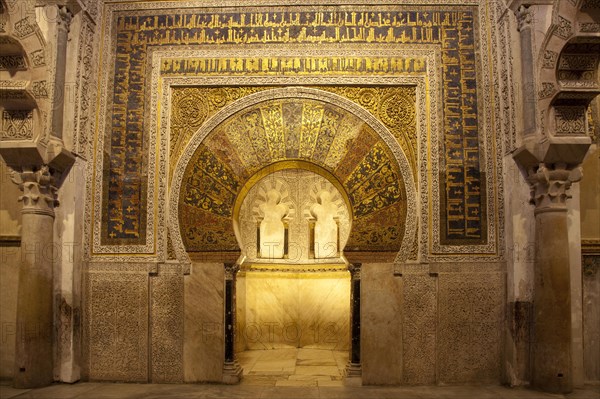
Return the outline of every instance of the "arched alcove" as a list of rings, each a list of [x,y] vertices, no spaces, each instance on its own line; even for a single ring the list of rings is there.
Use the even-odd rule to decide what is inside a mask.
[[[233,216],[236,201],[246,183],[260,170],[281,161],[301,161],[313,164],[329,173],[339,182],[347,196],[353,217],[353,227],[346,246],[346,252],[386,252],[400,255],[410,248],[415,237],[416,221],[416,199],[413,173],[398,143],[383,125],[363,108],[337,95],[319,90],[306,88],[286,88],[269,90],[247,96],[226,107],[204,123],[185,149],[173,174],[170,220],[173,243],[179,259],[186,262],[190,253],[200,254],[221,253],[239,254],[240,250],[234,229]]]
[[[226,264],[226,324],[236,331],[234,340],[226,331],[225,368],[235,374],[233,363],[233,341],[237,352],[260,347],[264,349],[321,350],[328,352],[329,362],[343,362],[330,364],[333,379],[342,376],[340,369],[347,360],[350,331],[350,286],[355,287],[342,254],[355,253],[379,256],[383,253],[390,259],[406,259],[415,239],[417,215],[415,177],[398,142],[382,123],[362,107],[338,95],[314,88],[289,87],[267,90],[246,96],[223,108],[204,122],[183,151],[172,174],[170,213],[170,236],[177,258],[184,262],[205,262],[216,259]],[[255,259],[247,265],[264,264],[256,270],[244,268],[245,260],[243,231],[237,218],[244,206],[244,198],[251,197],[254,187],[263,203],[270,201],[280,221],[293,209],[296,216],[330,200],[344,205],[349,227],[340,228],[337,256],[320,258],[313,255],[295,264],[295,269],[276,260],[257,262],[256,256],[260,251],[254,237]],[[308,188],[308,204],[287,204],[282,182],[260,188],[261,179],[279,170],[292,170],[315,173],[327,194]],[[259,219],[251,220],[255,238],[260,232]],[[415,106],[414,100],[397,101],[397,107]],[[229,262],[235,262],[243,267],[239,273]],[[248,208],[260,208],[261,203],[249,203]],[[271,196],[270,189],[282,191]],[[359,312],[360,305],[358,301],[353,308]],[[397,112],[415,112],[398,108]],[[288,360],[298,362],[299,355]]]
[[[260,170],[245,185],[235,203],[233,217],[235,233],[242,253],[243,264],[256,264],[283,263],[291,265],[313,265],[337,263],[345,263],[342,253],[351,233],[352,209],[349,200],[341,183],[332,175],[324,169],[312,163],[297,160],[278,162]],[[267,207],[274,201],[274,205],[281,210],[281,216],[275,221],[279,228],[280,237],[276,240],[281,242],[281,256],[269,256],[270,243],[265,244],[261,232],[265,227],[265,219],[269,218]],[[330,230],[330,237],[318,230]]]

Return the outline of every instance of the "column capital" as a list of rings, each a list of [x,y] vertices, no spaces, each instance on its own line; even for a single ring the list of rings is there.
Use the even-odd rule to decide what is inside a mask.
[[[521,4],[515,12],[517,19],[518,24],[517,29],[520,33],[524,29],[530,28],[533,20],[533,10],[529,4]]]
[[[22,214],[44,214],[54,217],[54,208],[59,205],[57,198],[57,188],[55,185],[54,177],[50,174],[50,170],[47,165],[43,165],[42,167],[36,170],[30,169],[24,169],[20,172],[13,169],[10,170],[10,176],[12,181],[18,185],[23,194],[17,199],[23,203]]]
[[[361,278],[361,270],[362,264],[360,263],[350,263],[348,266],[348,270],[350,271],[352,280],[360,280]]]
[[[530,202],[536,206],[535,212],[559,211],[566,210],[566,200],[571,197],[568,191],[572,183],[577,182],[582,178],[582,170],[581,166],[570,166],[564,163],[558,163],[552,164],[540,163],[538,167],[530,170],[528,174],[527,181],[530,186],[531,197]]]
[[[57,27],[65,29],[67,33],[68,32],[70,28],[70,24],[72,20],[73,16],[73,15],[69,9],[65,6],[57,5],[58,10]]]
[[[237,272],[240,270],[240,266],[236,263],[224,263],[225,275],[225,279],[228,280],[232,280]]]

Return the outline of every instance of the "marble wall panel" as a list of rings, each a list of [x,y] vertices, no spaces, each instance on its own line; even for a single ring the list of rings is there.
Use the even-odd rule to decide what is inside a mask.
[[[313,273],[293,273],[247,272],[245,276],[245,298],[240,300],[241,291],[238,291],[238,301],[245,302],[245,309],[241,308],[240,312],[245,320],[238,318],[238,340],[246,341],[246,349],[268,349],[286,347],[303,347],[344,350],[349,348],[349,333],[350,281],[348,272]]]
[[[394,265],[390,263],[384,264],[363,264],[361,273],[362,277],[361,284],[361,355],[363,372],[362,377],[363,384],[385,385],[394,385],[403,383],[402,367],[403,363],[402,307],[403,289],[403,279],[394,277]]]
[[[184,333],[183,354],[184,382],[221,382],[224,359],[224,267],[222,263],[193,263],[190,274],[184,277]]]
[[[150,277],[151,300],[151,318],[150,322],[151,334],[151,381],[155,383],[168,383],[183,382],[183,339],[184,317],[184,278],[179,265],[174,265],[170,267],[161,265],[158,274]]]
[[[448,383],[487,382],[492,383],[499,382],[501,377],[503,339],[502,334],[504,321],[505,275],[500,272],[439,272],[438,304],[439,302],[438,321],[438,383]]]
[[[350,272],[338,272],[331,275],[342,274],[340,277],[307,278],[298,280],[298,290],[300,294],[299,307],[299,318],[301,326],[306,326],[301,330],[308,332],[302,334],[299,347],[313,347],[340,350],[348,350],[350,339],[349,333],[350,307]]]
[[[83,356],[86,360],[84,375],[87,371],[89,380],[148,382],[148,299],[149,295],[147,270],[128,271],[127,265],[118,265],[113,270],[89,271],[86,277],[84,346],[87,353]]]

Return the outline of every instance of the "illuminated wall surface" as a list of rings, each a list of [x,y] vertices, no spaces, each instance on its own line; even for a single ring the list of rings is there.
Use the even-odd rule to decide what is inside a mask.
[[[149,192],[158,189],[145,171],[154,164],[154,159],[146,160],[155,138],[149,136],[156,121],[148,119],[150,89],[147,78],[152,74],[163,80],[186,77],[188,86],[195,76],[209,83],[211,77],[228,77],[230,84],[217,88],[173,88],[170,100],[171,117],[159,123],[169,125],[169,169],[172,174],[182,149],[204,122],[219,111],[248,94],[269,89],[268,84],[235,86],[244,77],[292,77],[304,87],[314,76],[336,85],[312,85],[335,93],[361,105],[379,119],[396,138],[412,170],[413,178],[418,181],[417,161],[426,148],[418,148],[415,87],[397,84],[373,87],[378,77],[424,75],[433,65],[416,53],[397,56],[369,53],[370,46],[392,46],[396,48],[436,49],[436,63],[443,65],[439,79],[444,115],[440,122],[441,152],[431,155],[444,167],[438,176],[433,176],[441,205],[436,219],[440,229],[440,244],[484,244],[488,243],[486,191],[481,159],[477,75],[478,6],[447,9],[398,7],[342,11],[335,8],[313,11],[280,9],[212,12],[183,9],[175,13],[116,10],[109,14],[111,37],[104,40],[115,53],[107,54],[106,73],[113,94],[107,97],[104,112],[112,117],[99,125],[106,137],[103,167],[103,204],[110,212],[102,212],[101,246],[95,245],[102,252],[110,251],[110,246],[144,245],[158,222],[147,218],[155,213]],[[232,115],[201,143],[188,167],[180,204],[180,220],[209,221],[213,229],[200,233],[184,225],[181,233],[187,249],[194,251],[237,249],[227,218],[238,190],[256,169],[285,159],[301,159],[316,163],[337,176],[350,192],[356,218],[368,224],[350,238],[357,250],[398,250],[404,229],[384,223],[392,218],[402,224],[403,210],[396,205],[405,193],[385,145],[375,145],[379,139],[367,126],[358,130],[341,109],[316,101],[273,100]],[[272,49],[284,46],[299,55],[268,55],[253,58],[234,52],[227,56],[175,56],[180,45],[187,49],[234,48],[240,46]],[[318,48],[320,43],[365,49],[365,56],[305,55],[300,48]],[[169,46],[170,53],[161,58],[158,71],[149,69],[151,57]],[[190,176],[194,176],[193,183],[202,186],[201,196],[190,194]],[[340,84],[340,77],[367,78],[348,81],[353,85]],[[380,180],[400,185],[394,188],[381,187]],[[373,224],[384,224],[375,230]]]
[[[574,378],[583,381],[584,353],[597,353],[598,243],[598,103],[581,105],[598,87],[598,45],[597,0],[541,2],[513,11],[506,0],[373,1],[269,1],[267,6],[227,0],[186,1],[80,0],[68,29],[42,17],[40,2],[0,1],[0,49],[15,52],[0,57],[0,152],[24,162],[26,152],[46,151],[66,163],[60,148],[76,155],[73,168],[57,183],[60,206],[45,210],[54,228],[36,232],[21,221],[20,190],[12,184],[3,162],[0,205],[1,308],[0,379],[13,377],[19,274],[43,232],[51,249],[54,280],[44,304],[54,303],[52,332],[56,374],[61,381],[224,382],[228,377],[226,345],[234,334],[235,351],[280,348],[351,349],[351,315],[361,314],[359,333],[363,384],[525,384],[531,381],[533,303],[540,246],[552,251],[568,245],[572,309]],[[575,165],[558,163],[538,170],[537,155],[517,151],[525,136],[549,144],[557,157],[576,155],[590,135],[596,147],[585,160],[582,183],[558,182],[570,194],[567,233],[555,246],[538,243],[534,227],[542,212],[530,204],[531,187],[544,201],[544,174]],[[540,78],[526,80],[521,72],[523,24],[532,24]],[[62,43],[66,71],[64,99],[52,87],[60,78]],[[52,207],[53,186],[37,180],[20,188],[48,186],[49,200],[36,203]],[[598,360],[587,358],[584,369],[597,381]],[[11,177],[41,178],[44,164],[33,174],[24,169]],[[324,254],[317,237],[334,242],[332,253]],[[350,306],[351,287],[360,289],[360,305]],[[228,305],[236,308],[234,326],[227,329]],[[67,8],[46,7],[69,19]],[[270,240],[278,244],[278,251],[265,254]],[[522,162],[533,162],[525,177]],[[18,107],[39,104],[35,112]],[[38,208],[27,217],[43,217]],[[574,140],[576,147],[559,147]]]
[[[496,217],[499,200],[496,181],[501,163],[495,150],[497,127],[490,127],[495,112],[490,77],[493,8],[485,5],[304,7],[193,8],[165,9],[115,3],[106,5],[99,76],[105,88],[99,95],[97,134],[101,138],[95,158],[90,252],[93,258],[128,262],[128,253],[144,260],[164,259],[155,277],[141,277],[131,263],[126,304],[151,298],[152,305],[133,319],[142,335],[153,331],[150,342],[133,335],[107,349],[99,334],[120,326],[125,320],[106,318],[102,294],[119,290],[105,264],[94,264],[88,277],[85,340],[90,347],[85,355],[90,378],[144,380],[144,364],[152,364],[150,380],[221,381],[223,374],[223,263],[243,259],[237,287],[236,350],[291,346],[347,349],[349,343],[350,279],[341,255],[362,261],[362,344],[365,383],[498,380],[500,373],[503,273],[498,262],[503,220]],[[293,173],[315,173],[336,197],[341,210],[339,230],[340,255],[332,261],[311,256],[310,212],[319,189],[293,181]],[[303,256],[269,260],[257,255],[262,206],[270,188],[279,190],[278,204],[285,206],[289,245],[301,245]],[[117,351],[134,355],[136,368],[121,372],[107,367]],[[429,256],[452,265],[437,284],[425,265]],[[461,259],[469,259],[469,266],[456,266]],[[288,173],[277,181],[277,173]]]
[[[267,349],[293,347],[301,347],[340,350],[347,350],[349,346],[350,274],[345,272],[298,273],[266,272],[249,272],[238,278],[238,286],[243,285],[242,291],[246,296],[238,296],[238,339],[240,343],[237,350]]]

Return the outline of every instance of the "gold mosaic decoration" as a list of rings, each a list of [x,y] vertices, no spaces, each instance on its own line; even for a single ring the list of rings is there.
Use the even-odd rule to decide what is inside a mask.
[[[236,249],[237,242],[233,233],[232,209],[242,186],[263,168],[283,160],[303,160],[322,167],[332,174],[348,194],[354,217],[350,241],[356,251],[398,251],[402,242],[406,211],[405,190],[398,164],[388,147],[371,127],[337,106],[317,100],[293,98],[265,101],[244,109],[226,119],[205,138],[192,157],[185,171],[180,196],[179,220],[183,241],[188,251],[228,251]],[[193,109],[197,106],[191,101],[184,101],[185,96],[212,95],[213,89],[199,88],[193,93],[190,88],[175,89],[178,101],[173,101],[174,107],[183,104]],[[173,109],[172,114],[175,119],[188,113]],[[178,135],[171,138],[181,147],[186,144]],[[206,98],[202,101],[215,111],[214,102]],[[379,93],[391,94],[385,91],[372,90],[376,98]],[[171,156],[171,162],[176,162],[176,158]],[[183,126],[178,120],[175,126]],[[227,104],[227,99],[219,104]]]
[[[316,86],[316,88],[340,95],[362,106],[384,123],[397,140],[404,152],[413,170],[416,170],[417,137],[416,128],[416,86],[376,87],[364,87]],[[205,120],[227,105],[244,96],[273,88],[268,86],[249,86],[247,87],[223,87],[219,88],[199,87],[173,88],[172,93],[170,152],[171,175],[180,156],[191,138]],[[356,120],[332,131],[340,122],[340,116],[331,110],[324,114],[321,106],[306,109],[301,113],[303,120],[301,132],[289,132],[286,136],[287,143],[283,142],[281,137],[277,138],[270,132],[267,146],[271,159],[280,160],[287,158],[310,158],[312,153],[319,160],[331,160],[346,142],[344,138],[347,132],[356,127]],[[260,139],[250,130],[251,136],[243,135],[236,126],[232,126],[227,132],[228,138],[240,148],[254,148],[258,145],[248,138]],[[274,110],[261,110],[262,126],[273,132],[277,131],[270,117],[278,113],[285,113],[286,109]],[[316,127],[320,127],[321,119],[328,128],[323,131],[329,132],[320,136],[318,144],[315,140]],[[239,156],[244,159],[246,164],[257,166],[257,160],[252,160],[253,153],[244,153]],[[331,145],[338,148],[328,156],[321,151]],[[258,120],[259,115],[248,115],[245,121],[251,124]],[[288,151],[296,145],[289,140],[299,140],[300,145],[299,152]],[[290,126],[278,126],[281,131],[289,130]],[[282,151],[284,144],[288,149],[286,155]],[[287,112],[285,120],[289,120],[291,112]],[[279,151],[274,157],[272,151]],[[292,106],[287,105],[287,110]]]
[[[442,167],[438,186],[440,203],[439,216],[440,242],[444,245],[478,245],[487,243],[485,183],[481,165],[477,76],[479,32],[478,5],[431,5],[325,6],[291,9],[286,6],[268,6],[220,8],[138,9],[131,5],[109,5],[105,30],[110,36],[103,53],[103,68],[110,68],[105,82],[109,88],[103,107],[99,134],[107,136],[108,148],[100,149],[104,164],[95,170],[103,176],[102,209],[112,210],[102,214],[100,245],[140,245],[156,228],[156,220],[145,220],[147,215],[156,218],[147,201],[155,188],[145,172],[148,148],[154,137],[149,137],[148,99],[152,94],[146,85],[149,73],[156,72],[163,77],[201,77],[272,76],[283,77],[326,76],[339,85],[339,78],[399,76],[417,73],[422,75],[426,67],[424,60],[407,56],[391,57],[380,47],[429,46],[441,55],[441,90],[443,112],[439,161]],[[412,112],[403,99],[385,91],[397,89],[392,87],[378,87],[379,95],[369,91],[374,87],[329,88],[328,91],[362,89],[362,94],[354,93],[344,95],[367,108],[392,130],[413,168],[417,152],[414,142],[414,131],[403,129],[402,122],[411,119]],[[231,94],[240,89],[212,88],[215,101],[200,104],[188,99],[189,113],[178,114],[183,123],[172,130],[181,133],[172,143],[171,159],[177,160],[194,129],[187,125],[187,114],[195,125],[225,105]],[[164,59],[158,71],[149,71],[149,58],[155,49],[200,50],[208,55]],[[283,145],[280,137],[259,135],[268,143],[269,159],[281,159]],[[321,43],[346,49],[360,48],[356,55],[348,57],[343,54],[319,55]],[[317,50],[311,55],[279,54],[280,45]],[[253,57],[244,50],[253,47],[266,49],[265,54]],[[211,57],[210,49],[232,49],[226,56]],[[293,157],[294,146],[285,141],[285,159]],[[269,120],[260,116],[261,128],[270,129]],[[313,153],[331,165],[331,155]],[[312,152],[319,150],[320,143],[316,142]],[[342,141],[334,139],[332,145],[337,146]],[[311,151],[311,143],[302,151]],[[297,136],[283,136],[287,140]]]

